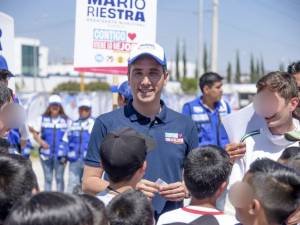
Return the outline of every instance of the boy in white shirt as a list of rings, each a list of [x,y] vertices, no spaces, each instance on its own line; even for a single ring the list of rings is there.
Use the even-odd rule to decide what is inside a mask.
[[[220,147],[212,145],[207,145],[193,150],[189,153],[184,164],[184,182],[191,196],[191,202],[189,206],[170,211],[160,216],[157,225],[168,224],[178,222],[189,223],[202,217],[210,215],[214,217],[220,225],[225,225],[236,224],[237,222],[234,217],[227,215],[223,212],[216,209],[216,201],[226,188],[227,184],[227,180],[231,170],[229,155]]]

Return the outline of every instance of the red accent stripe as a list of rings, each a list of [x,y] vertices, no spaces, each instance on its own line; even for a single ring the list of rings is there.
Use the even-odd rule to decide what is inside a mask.
[[[198,210],[192,209],[185,207],[181,208],[182,210],[190,213],[201,215],[222,215],[225,213],[221,211],[214,212],[210,212]]]
[[[84,72],[99,73],[108,74],[123,75],[127,75],[128,69],[126,66],[124,67],[75,67],[74,70],[80,72]]]

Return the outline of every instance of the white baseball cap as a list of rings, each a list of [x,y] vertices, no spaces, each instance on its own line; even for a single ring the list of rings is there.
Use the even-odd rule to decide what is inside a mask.
[[[62,100],[60,96],[58,95],[51,95],[49,98],[49,105],[52,104],[60,104],[61,105],[62,104]]]
[[[137,45],[131,50],[128,61],[128,65],[130,65],[136,61],[136,60],[142,56],[147,55],[153,58],[160,64],[164,67],[166,68],[167,66],[167,61],[165,55],[164,49],[159,45],[156,43],[141,43]]]
[[[91,108],[92,104],[91,106],[91,101],[87,99],[80,99],[78,102],[78,108],[83,107],[83,106]]]

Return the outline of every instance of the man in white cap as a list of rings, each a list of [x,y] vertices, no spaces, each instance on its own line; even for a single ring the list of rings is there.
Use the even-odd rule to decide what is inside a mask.
[[[78,102],[78,110],[79,116],[78,120],[74,121],[69,128],[65,134],[63,138],[63,146],[60,146],[64,149],[67,149],[67,158],[70,163],[69,166],[69,177],[67,189],[67,192],[72,193],[76,187],[81,184],[81,180],[83,172],[83,164],[84,166],[83,160],[86,154],[91,132],[94,124],[94,120],[91,116],[91,108],[92,110],[91,102],[87,99],[80,99]]]
[[[136,188],[144,192],[152,201],[155,211],[156,219],[163,212],[178,208],[182,206],[182,200],[187,196],[187,192],[182,181],[183,163],[189,151],[198,146],[197,128],[191,119],[168,108],[160,98],[162,90],[168,79],[167,63],[164,51],[162,47],[155,43],[143,43],[138,45],[131,51],[128,63],[128,81],[132,91],[133,98],[124,106],[118,109],[100,116],[96,119],[89,144],[88,151],[85,162],[83,181],[83,190],[86,192],[97,193],[106,189],[108,185],[107,181],[100,178],[103,174],[103,169],[100,157],[100,147],[105,136],[109,133],[125,127],[130,127],[143,134],[152,137],[156,143],[156,147],[146,156],[147,166],[144,178],[137,186]]]

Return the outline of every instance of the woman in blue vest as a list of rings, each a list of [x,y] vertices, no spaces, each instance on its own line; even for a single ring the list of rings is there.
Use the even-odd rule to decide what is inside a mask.
[[[77,186],[81,184],[81,180],[83,173],[84,160],[87,150],[87,148],[90,137],[91,132],[94,124],[94,120],[91,116],[91,102],[87,99],[81,99],[78,103],[78,107],[79,119],[73,122],[68,130],[63,137],[64,145],[62,145],[63,149],[68,149],[67,157],[69,162],[70,162],[69,167],[69,177],[67,189],[68,192],[72,193]]]
[[[62,106],[62,102],[61,98],[57,95],[51,95],[49,98],[49,104],[46,110],[43,114],[39,119],[36,125],[30,129],[33,134],[35,140],[39,143],[40,147],[40,157],[45,179],[44,191],[52,191],[52,186],[53,174],[55,171],[55,176],[57,188],[57,192],[58,191],[64,192],[64,172],[66,161],[66,149],[59,147],[62,143],[62,139],[67,129],[69,121],[66,115]]]

